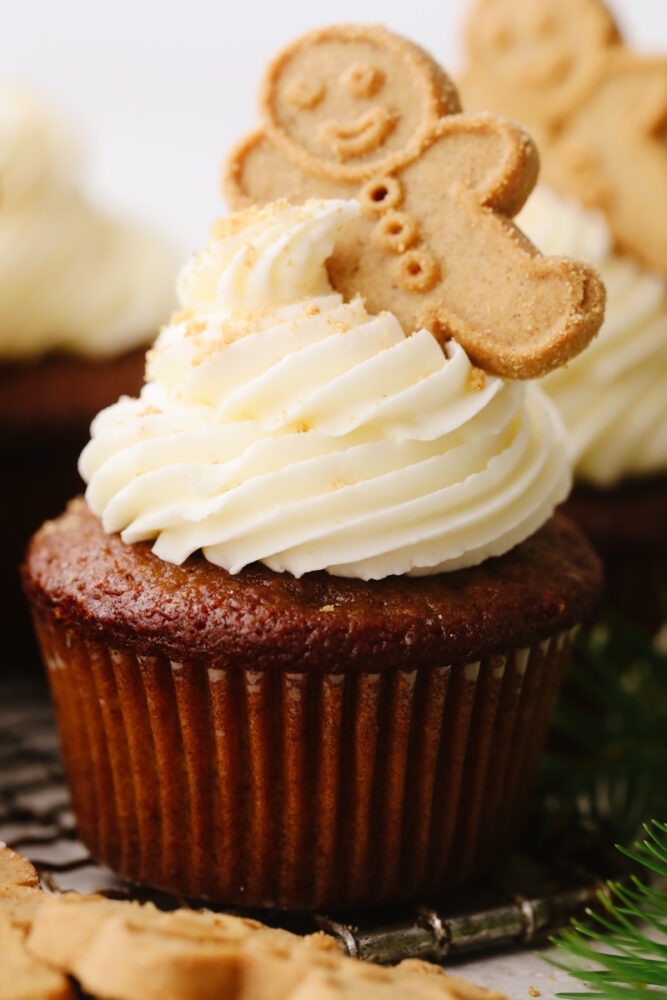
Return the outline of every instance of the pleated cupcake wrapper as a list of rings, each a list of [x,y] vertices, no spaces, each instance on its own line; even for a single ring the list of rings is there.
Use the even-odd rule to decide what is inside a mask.
[[[160,652],[150,656],[91,640],[78,630],[42,617],[36,623],[54,697],[66,770],[81,838],[96,857],[132,880],[187,895],[238,904],[298,908],[374,905],[433,894],[479,874],[514,842],[523,817],[575,629],[529,647],[465,664],[435,664],[429,668],[362,671],[348,667],[332,673],[227,666],[222,659],[171,660]]]

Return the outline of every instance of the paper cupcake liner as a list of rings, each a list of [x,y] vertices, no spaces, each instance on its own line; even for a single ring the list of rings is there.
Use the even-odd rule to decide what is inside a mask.
[[[534,645],[468,663],[407,670],[379,668],[374,672],[343,667],[334,673],[246,669],[198,656],[182,661],[107,646],[62,623],[41,617],[36,624],[55,702],[66,771],[81,838],[96,857],[129,879],[185,895],[241,905],[301,908],[375,905],[438,893],[480,873],[513,844],[523,815],[575,630]]]

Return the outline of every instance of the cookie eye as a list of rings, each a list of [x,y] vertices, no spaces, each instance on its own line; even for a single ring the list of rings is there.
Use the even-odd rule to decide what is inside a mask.
[[[285,99],[295,107],[301,110],[312,110],[325,98],[326,90],[324,83],[320,81],[315,81],[305,77],[295,79],[288,84],[284,92]]]
[[[503,16],[495,16],[488,19],[484,32],[488,46],[492,50],[501,52],[509,50],[512,46],[514,41],[514,33],[511,25]]]
[[[532,14],[528,16],[527,24],[531,34],[537,37],[550,37],[556,30],[557,26],[556,19],[553,13],[547,10],[535,10]]]
[[[510,49],[512,45],[512,33],[509,25],[503,24],[499,24],[496,28],[493,37],[493,43],[495,48],[501,51]]]
[[[351,65],[341,74],[339,83],[354,97],[359,99],[371,97],[383,86],[385,78],[383,71],[378,67],[364,63],[356,63]]]

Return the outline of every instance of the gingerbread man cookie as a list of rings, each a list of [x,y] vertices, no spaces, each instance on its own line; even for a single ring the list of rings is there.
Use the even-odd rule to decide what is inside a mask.
[[[320,932],[302,938],[284,930],[269,928],[248,918],[182,909],[163,913],[150,904],[100,901],[69,895],[49,898],[37,912],[27,941],[30,953],[77,980],[88,996],[130,1000],[258,1000],[406,1000],[506,1000],[502,995],[455,976],[446,975],[439,966],[416,960],[407,960],[390,969],[343,956],[334,939]]]
[[[73,981],[90,997],[124,1000],[209,1000],[223,997],[227,1000],[353,1000],[394,1000],[506,1000],[500,993],[480,987],[460,977],[446,975],[439,966],[417,960],[406,960],[390,969],[344,956],[333,938],[321,932],[302,937],[248,918],[187,909],[163,912],[150,903],[108,900],[100,896],[71,893],[56,896],[41,890],[36,870],[19,855],[0,844],[0,1000],[73,1000],[82,994]]]
[[[455,337],[478,366],[492,373],[515,378],[539,377],[582,350],[601,326],[605,292],[595,272],[576,261],[541,256],[511,221],[534,185],[539,164],[533,142],[518,125],[489,116],[461,114],[456,90],[442,69],[421,49],[381,28],[343,25],[313,31],[287,46],[270,64],[260,90],[261,128],[241,141],[230,155],[223,172],[223,190],[233,210],[283,197],[298,203],[310,197],[358,197],[362,215],[343,232],[328,264],[332,285],[347,298],[361,292],[370,311],[392,310],[408,333],[426,325],[441,341]]]
[[[600,0],[477,0],[468,27],[469,66],[461,85],[468,105],[506,113],[526,123],[541,144],[544,178],[562,193],[571,194],[586,205],[603,209],[617,245],[641,259],[650,268],[667,274],[667,57],[642,56],[626,48],[611,15]]]

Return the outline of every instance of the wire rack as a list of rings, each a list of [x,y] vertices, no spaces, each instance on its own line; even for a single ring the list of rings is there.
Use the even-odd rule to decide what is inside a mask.
[[[320,928],[336,937],[342,950],[351,956],[385,963],[396,962],[408,957],[429,959],[445,962],[499,948],[537,944],[597,901],[597,894],[612,873],[605,858],[598,855],[593,867],[588,859],[555,857],[546,863],[524,855],[516,855],[488,881],[442,899],[428,900],[415,905],[357,913],[286,914],[278,911],[262,911],[259,915],[264,922],[304,934]],[[62,769],[52,710],[45,689],[33,684],[10,685],[0,680],[0,839],[27,857],[37,867],[46,890],[96,892],[115,898],[151,900],[164,909],[199,905],[195,902],[132,885],[96,863],[78,837]]]

